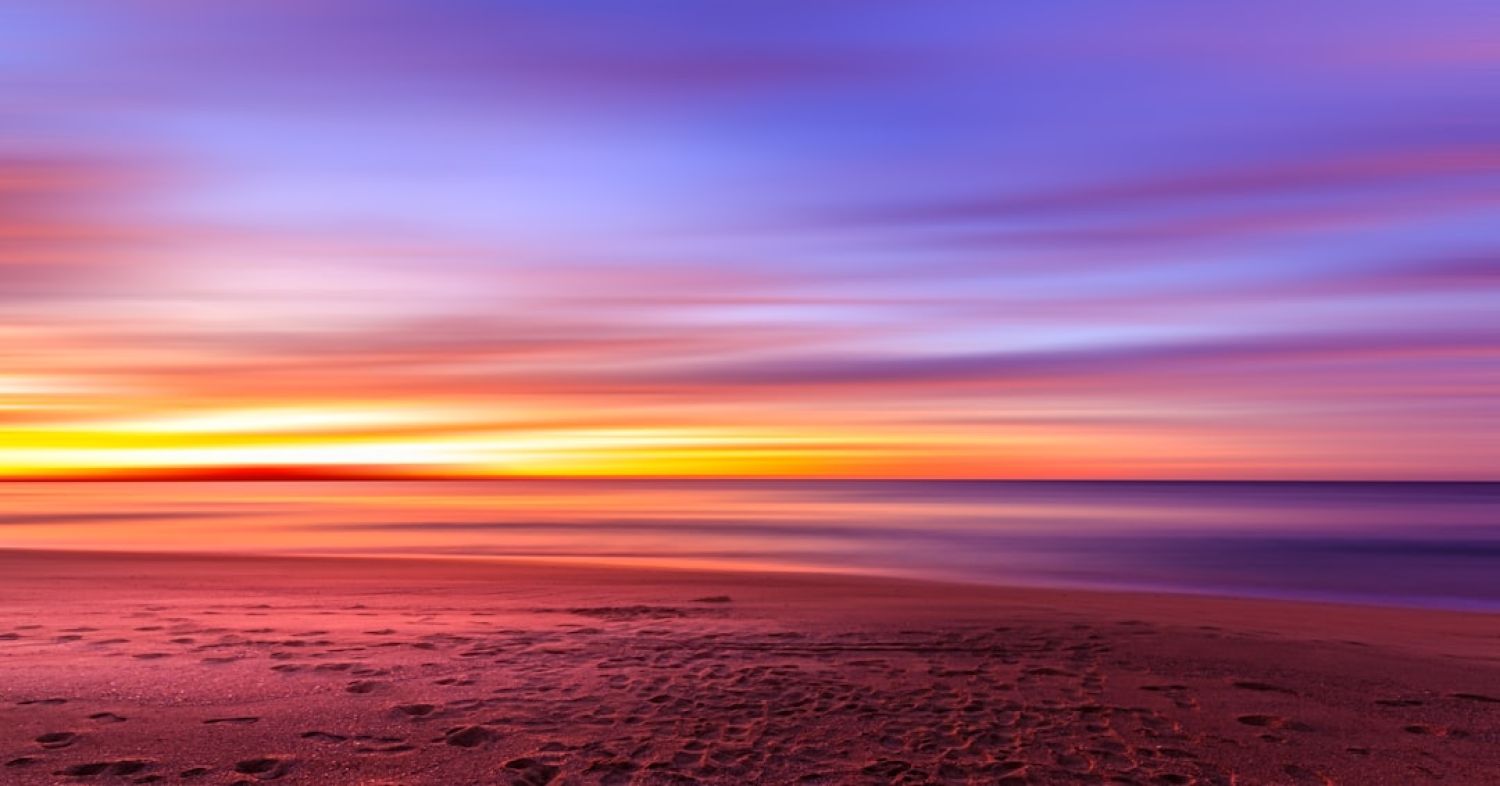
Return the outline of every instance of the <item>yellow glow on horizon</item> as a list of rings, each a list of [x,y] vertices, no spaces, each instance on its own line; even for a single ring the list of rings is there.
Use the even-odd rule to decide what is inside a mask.
[[[0,477],[95,476],[141,472],[282,472],[432,476],[811,476],[960,477],[1096,475],[1108,460],[1079,460],[1099,449],[1089,434],[1011,426],[1001,430],[935,425],[916,435],[898,423],[774,422],[745,418],[731,426],[723,412],[604,411],[519,398],[513,402],[447,401],[309,401],[282,405],[196,406],[173,410],[124,409],[58,418],[41,411],[0,424]],[[1143,464],[1180,447],[1158,438],[1148,443],[1133,433],[1110,434],[1116,459],[1123,450]]]
[[[498,448],[499,462],[477,467],[479,473],[515,473],[541,475],[682,475],[801,474],[827,462],[817,458],[833,440],[824,435],[734,429],[639,427],[496,435],[493,445]]]
[[[869,465],[870,458],[895,451],[902,456],[920,454],[914,446],[899,447],[891,435],[800,431],[773,428],[666,426],[536,430],[424,431],[419,426],[433,424],[416,411],[308,409],[246,409],[48,427],[0,429],[0,474],[18,476],[152,469],[209,469],[223,467],[382,467],[464,475],[652,475],[837,474],[840,467]],[[378,427],[416,425],[411,435],[379,434]]]

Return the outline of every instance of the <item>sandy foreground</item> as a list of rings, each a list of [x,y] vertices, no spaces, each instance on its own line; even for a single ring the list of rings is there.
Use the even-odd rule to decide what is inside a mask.
[[[1248,784],[1500,784],[1500,616],[1145,595],[986,588],[866,578],[613,568],[529,563],[94,554],[0,551],[0,783],[375,784],[1029,784],[1033,783]]]

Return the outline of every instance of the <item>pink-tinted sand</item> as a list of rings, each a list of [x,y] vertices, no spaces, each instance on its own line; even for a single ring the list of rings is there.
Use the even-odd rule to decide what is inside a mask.
[[[371,784],[1106,784],[1500,784],[1500,616],[1163,596],[985,588],[852,577],[630,569],[530,563],[0,552],[0,783]]]

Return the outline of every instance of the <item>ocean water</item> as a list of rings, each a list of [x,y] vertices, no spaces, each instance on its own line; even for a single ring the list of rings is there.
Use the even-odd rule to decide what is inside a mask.
[[[984,583],[1143,590],[1500,611],[1500,483],[1231,483],[1161,482],[495,480],[446,482],[0,483],[0,547],[554,558],[644,564],[862,572]]]

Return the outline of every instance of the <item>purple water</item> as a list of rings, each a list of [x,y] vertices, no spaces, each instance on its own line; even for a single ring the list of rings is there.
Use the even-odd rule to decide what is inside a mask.
[[[852,571],[991,583],[1151,590],[1500,611],[1500,483],[1270,483],[898,481],[695,481],[503,480],[499,481],[302,483],[15,483],[0,485],[0,545],[11,547],[539,557],[654,564]]]

